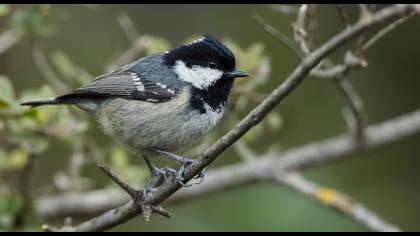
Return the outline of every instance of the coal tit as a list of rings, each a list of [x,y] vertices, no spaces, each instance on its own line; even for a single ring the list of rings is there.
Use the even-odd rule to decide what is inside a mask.
[[[69,93],[57,97],[25,102],[21,105],[35,106],[55,104],[71,104],[95,114],[99,122],[105,131],[117,141],[136,153],[141,153],[152,173],[144,188],[146,192],[150,190],[152,177],[173,172],[179,183],[185,186],[183,175],[184,168],[193,161],[170,152],[184,149],[195,143],[219,122],[224,112],[228,97],[235,77],[248,77],[249,74],[236,69],[234,55],[228,48],[215,38],[207,34],[192,42],[165,52],[154,54],[137,60],[119,69],[100,76],[89,83]],[[182,165],[178,172],[171,168],[159,168],[152,164],[148,157],[160,154],[176,160]]]

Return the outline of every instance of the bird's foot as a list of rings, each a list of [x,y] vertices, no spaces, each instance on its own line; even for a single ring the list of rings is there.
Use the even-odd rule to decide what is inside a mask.
[[[205,169],[202,170],[199,174],[193,178],[196,179],[200,178],[200,182],[191,184],[185,183],[184,174],[186,167],[192,163],[193,163],[193,160],[188,158],[183,157],[175,154],[160,150],[156,150],[157,153],[161,154],[177,161],[181,164],[181,166],[175,176],[178,183],[184,187],[189,187],[195,184],[201,184],[204,180]]]
[[[157,167],[146,157],[144,157],[145,160],[149,168],[151,175],[147,180],[143,188],[143,194],[147,200],[149,198],[156,184],[155,182],[155,178],[158,177],[162,176],[166,182],[167,178],[167,174],[170,173],[177,176],[178,172],[176,170],[169,167],[165,167],[161,168]]]

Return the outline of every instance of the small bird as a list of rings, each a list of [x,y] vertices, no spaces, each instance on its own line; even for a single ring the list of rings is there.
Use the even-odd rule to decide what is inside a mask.
[[[20,104],[34,107],[42,105],[75,105],[80,108],[94,114],[105,132],[133,152],[143,156],[151,172],[151,177],[147,180],[143,190],[146,195],[150,192],[152,185],[152,177],[173,173],[180,184],[187,187],[183,177],[185,167],[192,163],[192,160],[172,153],[186,148],[197,142],[219,122],[224,112],[228,97],[235,77],[246,77],[251,75],[236,68],[236,61],[233,53],[217,39],[206,34],[204,36],[184,45],[179,46],[171,50],[155,54],[139,59],[116,70],[99,76],[89,83],[66,94],[57,97],[30,101]],[[168,167],[160,168],[154,165],[148,157],[162,155],[180,162],[181,168],[177,171]]]

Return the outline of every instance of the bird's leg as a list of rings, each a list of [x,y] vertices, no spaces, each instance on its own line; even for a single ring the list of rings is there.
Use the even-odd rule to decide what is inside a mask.
[[[178,183],[185,187],[189,187],[193,185],[194,184],[188,184],[184,183],[184,177],[183,177],[185,170],[186,167],[193,162],[193,160],[171,153],[167,152],[162,150],[156,149],[156,152],[163,155],[168,157],[177,161],[182,165],[176,175],[176,179]],[[194,177],[195,179],[200,178],[200,182],[196,184],[200,184],[202,183],[204,179],[204,175],[205,169],[203,169],[198,176]]]
[[[177,175],[177,171],[173,169],[168,167],[160,168],[156,167],[150,160],[147,156],[143,156],[144,159],[150,171],[151,175],[146,182],[143,188],[143,194],[147,199],[153,187],[154,184],[153,179],[157,176],[164,176],[162,177],[166,180],[167,179],[166,175],[168,172]]]

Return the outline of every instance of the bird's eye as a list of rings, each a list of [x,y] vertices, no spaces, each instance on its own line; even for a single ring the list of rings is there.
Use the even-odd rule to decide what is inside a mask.
[[[212,69],[216,69],[217,67],[217,66],[216,62],[212,61],[211,60],[208,64],[208,66]]]

